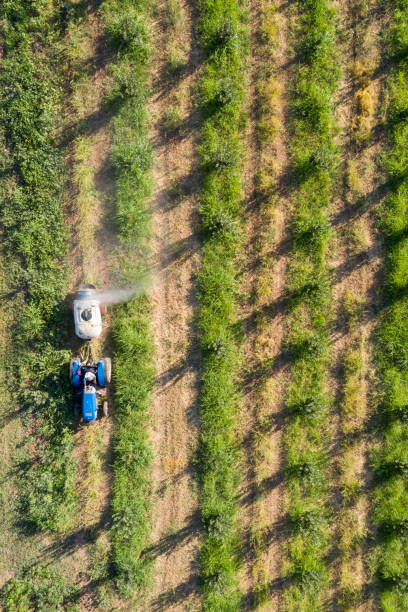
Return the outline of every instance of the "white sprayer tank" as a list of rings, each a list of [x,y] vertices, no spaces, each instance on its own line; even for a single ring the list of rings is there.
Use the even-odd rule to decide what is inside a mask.
[[[73,303],[75,330],[76,335],[85,340],[90,340],[99,336],[102,331],[102,320],[99,300],[94,297],[95,289],[91,288],[87,288],[78,290],[77,296]]]

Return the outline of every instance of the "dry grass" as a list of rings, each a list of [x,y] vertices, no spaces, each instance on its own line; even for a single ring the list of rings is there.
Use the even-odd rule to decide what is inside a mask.
[[[90,283],[96,283],[95,273],[91,266],[87,266],[85,262],[89,262],[89,258],[94,259],[96,254],[96,234],[95,217],[97,209],[98,197],[95,185],[95,169],[92,164],[91,158],[92,154],[92,144],[90,138],[83,136],[79,136],[74,143],[73,166],[73,182],[76,188],[75,209],[75,213],[77,217],[77,241],[80,252],[81,269],[83,276],[83,282]]]
[[[340,578],[339,589],[340,591],[339,604],[342,610],[347,611],[355,611],[358,605],[364,600],[361,591],[361,584],[364,574],[364,567],[361,558],[348,559],[342,566]]]
[[[363,314],[365,306],[365,301],[364,297],[359,294],[354,293],[352,290],[346,290],[343,299],[343,305],[349,327],[355,330],[356,326],[360,324]]]
[[[368,140],[370,136],[374,121],[377,104],[375,86],[373,82],[373,76],[376,66],[375,61],[372,56],[373,49],[372,42],[368,35],[363,35],[359,32],[360,38],[358,43],[364,51],[356,57],[349,67],[349,74],[355,85],[353,105],[354,109],[351,128],[355,142],[360,145]]]
[[[361,160],[354,158],[347,160],[346,167],[346,177],[347,187],[349,191],[348,200],[352,203],[358,198],[365,194],[364,170],[361,166]]]
[[[153,330],[156,347],[156,364],[158,379],[154,393],[155,426],[152,435],[154,448],[153,481],[157,504],[152,539],[158,550],[154,573],[155,583],[147,599],[146,609],[156,607],[159,599],[166,610],[197,609],[201,603],[197,585],[197,557],[200,538],[197,518],[191,526],[191,514],[198,515],[197,481],[195,467],[190,466],[198,444],[197,413],[197,368],[198,356],[194,343],[195,275],[200,257],[195,215],[197,208],[196,196],[199,176],[196,166],[198,127],[195,116],[194,98],[196,83],[199,72],[196,68],[199,57],[193,43],[194,21],[194,4],[169,0],[158,2],[157,20],[152,25],[154,44],[156,51],[152,68],[152,78],[156,87],[150,106],[152,121],[152,140],[158,143],[153,170],[155,189],[153,200],[153,252],[157,268],[157,281],[153,290]],[[177,541],[183,528],[189,535],[167,550],[162,545],[163,540],[170,537]],[[179,599],[175,594],[184,583],[188,584]]]
[[[364,361],[365,347],[361,338],[357,347],[348,351],[344,358],[344,365],[345,377],[343,391],[344,395],[343,404],[343,430],[345,434],[350,433],[359,429],[365,421],[367,409],[366,406],[366,388],[364,378]]]
[[[350,75],[355,84],[354,98],[353,102],[354,110],[351,127],[353,132],[353,137],[356,144],[361,145],[369,139],[374,122],[377,105],[377,93],[373,79],[373,75],[375,68],[375,60],[369,55],[372,50],[372,41],[366,38],[364,41],[359,42],[368,54],[365,58],[363,54],[354,60],[349,69]]]
[[[338,462],[339,486],[341,494],[337,526],[338,546],[337,599],[340,610],[361,610],[364,588],[370,578],[366,555],[369,526],[369,512],[366,488],[368,469],[367,454],[370,443],[366,435],[366,428],[371,409],[368,383],[371,367],[372,351],[371,324],[366,314],[371,311],[371,286],[375,278],[375,267],[368,257],[361,266],[356,266],[342,283],[340,294],[342,302],[340,314],[346,320],[347,334],[342,341],[342,351],[340,359],[342,365],[340,426],[342,441]],[[378,37],[377,27],[366,3],[353,0],[344,8],[350,11],[345,19],[353,31],[349,46],[345,46],[343,53],[353,55],[353,59],[347,67],[349,91],[347,122],[344,126],[344,171],[345,179],[344,206],[349,207],[364,201],[376,184],[374,149],[370,141],[378,110],[378,84],[374,79],[378,58]],[[341,238],[345,259],[360,256],[371,248],[374,241],[372,220],[369,214],[364,213],[348,222]],[[373,601],[368,601],[363,605],[370,609]]]

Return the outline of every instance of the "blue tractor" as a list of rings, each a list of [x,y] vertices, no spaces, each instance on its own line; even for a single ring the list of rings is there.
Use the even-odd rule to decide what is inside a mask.
[[[90,424],[95,422],[98,416],[98,407],[104,416],[108,416],[108,403],[106,399],[106,388],[111,380],[111,362],[110,358],[98,359],[95,364],[91,356],[85,363],[78,357],[71,360],[70,367],[70,381],[74,388],[75,394],[74,407],[76,416],[81,416],[84,421]]]

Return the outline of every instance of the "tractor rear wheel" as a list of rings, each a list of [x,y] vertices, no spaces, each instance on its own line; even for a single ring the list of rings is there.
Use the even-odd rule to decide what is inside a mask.
[[[76,418],[80,417],[81,407],[79,403],[80,402],[75,401],[74,404],[74,413]]]
[[[111,359],[109,358],[104,358],[104,372],[105,384],[109,384],[111,381],[111,370],[112,368],[111,363]]]
[[[108,417],[109,411],[108,406],[108,402],[106,401],[103,402],[103,407],[102,412],[103,410],[103,415],[104,417]]]
[[[72,381],[73,371],[73,367],[74,361],[75,360],[71,359],[70,362],[69,379],[71,383]]]
[[[101,303],[100,306],[101,315],[104,316],[107,314],[107,305],[103,303]]]

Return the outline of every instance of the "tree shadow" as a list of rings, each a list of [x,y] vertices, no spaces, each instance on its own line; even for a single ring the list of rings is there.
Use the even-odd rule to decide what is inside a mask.
[[[255,490],[249,490],[242,494],[238,499],[239,504],[244,507],[249,506],[255,502],[260,500],[281,485],[285,479],[283,471],[281,470],[272,476],[264,478],[255,488]],[[282,518],[273,525],[269,527],[271,533],[270,540],[278,537],[275,530],[281,531],[286,523],[286,519]]]
[[[188,517],[188,521],[186,525],[180,529],[163,537],[155,544],[148,547],[144,550],[144,554],[152,558],[156,558],[171,551],[195,537],[199,531],[200,525],[200,515],[198,511]]]
[[[116,104],[104,104],[98,109],[81,119],[72,123],[66,127],[63,137],[58,142],[58,146],[62,151],[65,150],[68,145],[80,136],[85,136],[89,137],[95,134],[107,126],[111,120],[118,112],[118,107],[123,106],[125,99],[118,96]]]
[[[193,257],[199,250],[200,246],[196,238],[195,234],[190,234],[190,235],[175,241],[167,245],[159,252],[158,257],[159,262],[156,267],[161,270],[165,269],[175,264],[180,265]]]
[[[163,612],[163,610],[170,609],[170,607],[178,605],[187,600],[192,595],[201,593],[197,583],[197,578],[195,574],[192,574],[188,580],[161,594],[154,600],[150,604],[150,610],[153,612]]]
[[[145,549],[144,554],[150,558],[156,558],[160,556],[169,554],[179,547],[185,545],[192,539],[196,537],[202,530],[200,517],[200,513],[198,510],[189,517],[186,525],[173,533],[164,536],[155,544]],[[195,556],[192,560],[190,568],[192,573],[187,581],[168,591],[159,595],[155,600],[151,602],[149,609],[160,611],[164,609],[164,606],[176,605],[189,598],[192,594],[199,593],[198,580],[198,559],[199,551],[197,550]]]
[[[270,597],[274,594],[281,594],[288,588],[291,582],[290,579],[283,576],[280,576],[268,582],[260,587],[253,587],[246,592],[243,601],[243,610],[249,611],[252,610],[259,610],[263,603],[267,603]]]
[[[345,261],[334,269],[334,280],[335,284],[341,282],[345,277],[350,275],[354,271],[360,268],[365,265],[377,254],[378,250],[378,246],[374,244],[366,249],[361,251],[354,255],[346,258]]]

